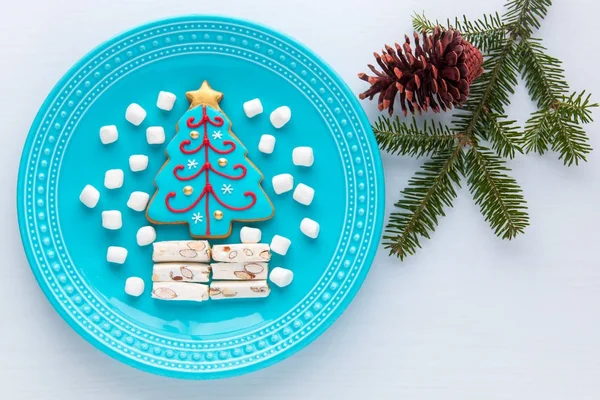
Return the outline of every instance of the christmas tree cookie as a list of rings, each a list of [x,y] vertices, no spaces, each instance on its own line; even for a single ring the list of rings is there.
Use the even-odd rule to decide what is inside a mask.
[[[167,160],[155,178],[156,191],[147,209],[147,219],[156,224],[188,224],[191,236],[201,238],[229,237],[233,221],[256,221],[270,219],[274,213],[274,207],[261,186],[263,177],[261,173],[247,157],[247,150],[231,129],[231,122],[218,105],[224,94],[212,89],[206,80],[198,90],[187,92],[186,96],[190,103],[190,107],[177,124],[177,133],[166,148]]]

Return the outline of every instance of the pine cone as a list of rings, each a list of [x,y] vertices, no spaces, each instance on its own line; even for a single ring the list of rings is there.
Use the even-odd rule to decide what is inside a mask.
[[[388,109],[390,116],[393,112],[393,104],[397,93],[399,93],[401,107],[405,117],[408,110],[421,114],[421,110],[426,111],[430,108],[435,112],[462,105],[468,97],[470,84],[483,72],[483,57],[478,49],[463,39],[459,31],[453,29],[443,30],[436,26],[432,35],[423,32],[423,46],[421,47],[418,34],[414,32],[415,50],[414,56],[410,47],[410,39],[406,35],[404,45],[395,44],[395,49],[386,45],[381,55],[374,53],[376,60],[383,72],[378,71],[373,65],[367,65],[376,76],[360,73],[359,78],[368,82],[372,87],[359,95],[360,99],[372,99],[379,92],[378,105],[379,110]]]

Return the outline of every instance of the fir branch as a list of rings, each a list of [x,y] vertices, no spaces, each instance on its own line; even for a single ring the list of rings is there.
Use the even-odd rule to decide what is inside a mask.
[[[413,29],[419,33],[424,32],[430,33],[433,32],[434,28],[441,25],[437,19],[435,22],[429,20],[426,16],[424,12],[422,14],[414,13],[412,19]]]
[[[485,114],[480,123],[478,131],[487,133],[486,137],[491,143],[494,150],[503,157],[513,159],[517,153],[523,154],[523,150],[521,146],[523,141],[523,136],[520,130],[520,127],[516,125],[516,121],[512,120],[506,120],[507,115],[496,115],[492,116]]]
[[[484,73],[471,85],[469,98],[455,114],[450,127],[425,123],[421,129],[414,119],[410,122],[382,118],[373,126],[382,149],[393,153],[432,157],[410,181],[396,205],[400,210],[391,214],[384,238],[385,247],[402,259],[416,251],[421,245],[419,241],[422,237],[428,238],[435,229],[446,207],[451,206],[460,183],[459,175],[465,176],[476,203],[496,234],[504,239],[511,239],[522,233],[529,224],[526,201],[516,180],[508,175],[509,170],[502,158],[512,158],[518,153],[534,151],[542,154],[550,150],[556,151],[567,166],[585,161],[591,149],[582,125],[592,121],[592,108],[597,107],[585,92],[571,94],[560,61],[547,54],[541,40],[531,37],[547,13],[552,0],[508,0],[505,15],[491,14],[476,20],[456,19],[453,25],[465,38],[485,53]],[[521,135],[516,124],[504,114],[516,86],[518,73],[522,75],[531,98],[539,109],[531,115]],[[415,30],[429,32],[441,24],[416,13],[412,18]],[[484,141],[489,142],[490,149],[481,145]],[[448,19],[446,27],[452,26]]]
[[[527,212],[527,206],[521,190],[515,179],[505,173],[510,170],[506,167],[503,159],[485,147],[471,147],[465,158],[465,168],[470,189],[476,203],[496,234],[504,239],[511,239],[523,232],[529,224],[529,218]]]
[[[573,164],[578,165],[580,161],[587,161],[586,155],[590,153],[592,149],[589,143],[589,139],[586,134],[584,129],[577,123],[568,119],[561,111],[554,112],[554,117],[551,121],[552,127],[551,134],[553,137],[552,146],[552,150],[559,153],[559,159],[562,159],[565,165],[570,166]]]
[[[586,161],[586,157],[592,150],[587,136],[581,125],[592,121],[592,109],[599,106],[595,103],[591,103],[590,96],[584,92],[578,93],[572,93],[569,97],[563,96],[532,114],[526,125],[524,135],[524,148],[526,152],[536,152],[543,155],[550,148],[559,153],[559,159],[563,159],[566,165],[578,165],[579,161]]]
[[[518,68],[516,47],[514,39],[505,40],[503,46],[490,51],[488,59],[484,63],[484,72],[471,86],[469,98],[461,110],[454,115],[455,131],[459,131],[471,138],[477,135],[484,139],[488,138],[486,132],[477,128],[481,126],[481,121],[490,113],[504,114],[504,107],[510,104],[510,95],[514,93],[514,88],[517,84],[517,74]]]
[[[497,47],[506,36],[509,31],[508,27],[503,23],[499,13],[485,15],[481,18],[473,20],[468,20],[465,15],[460,20],[457,16],[452,23],[449,18],[444,26],[447,28],[455,28],[460,31],[464,38],[478,48],[483,52]],[[425,14],[413,14],[413,28],[419,32],[432,32],[435,27],[443,25],[438,21],[434,22],[426,18]]]
[[[500,16],[497,12],[496,14],[484,15],[483,18],[477,19],[470,21],[464,15],[462,21],[456,18],[453,25],[463,34],[466,40],[467,40],[484,52],[494,48],[499,47],[505,37],[506,37],[508,30],[502,21]]]
[[[581,124],[591,122],[591,109],[598,104],[591,104],[589,95],[573,93],[567,97],[569,87],[564,77],[564,71],[559,60],[546,54],[540,39],[532,38],[522,39],[519,47],[521,72],[532,100],[537,102],[538,109],[527,122],[524,134],[525,140],[525,148],[528,152],[533,151],[543,154],[550,148],[559,153],[559,159],[562,159],[565,165],[578,165],[580,161],[585,161],[587,156],[592,150]]]
[[[593,150],[589,144],[589,139],[581,125],[592,121],[591,109],[599,105],[595,103],[591,103],[589,94],[582,92],[572,94],[568,97],[562,96],[539,110],[534,112],[526,124],[524,135],[524,147],[527,152],[536,152],[543,155],[549,148],[559,153],[559,159],[562,159],[565,165],[578,165],[580,161],[587,161],[587,155]]]
[[[544,19],[552,2],[549,0],[511,0],[504,6],[507,10],[503,16],[504,23],[510,27],[513,37],[528,38],[532,33],[534,29],[539,29],[540,25],[540,20]]]
[[[519,52],[519,68],[527,88],[532,100],[536,102],[539,108],[543,108],[547,107],[565,95],[568,91],[569,87],[564,77],[564,71],[561,66],[561,61],[545,53],[546,49],[542,44],[540,39],[532,38],[528,38],[520,42],[518,50]]]
[[[586,90],[580,93],[574,92],[568,97],[564,97],[555,103],[555,108],[565,115],[570,117],[570,119],[574,122],[587,124],[593,121],[591,109],[600,106],[596,103],[591,103],[591,94],[586,94]]]
[[[514,88],[517,84],[518,66],[518,62],[515,41],[511,38],[504,40],[501,47],[490,51],[483,67],[486,72],[477,79],[471,87],[471,91],[470,98],[471,102],[467,101],[466,110],[469,105],[475,105],[476,112],[473,113],[476,118],[481,112],[504,113],[504,107],[510,104],[510,97],[514,92]]]
[[[402,191],[402,198],[394,205],[402,210],[391,214],[384,236],[384,247],[390,249],[390,254],[395,254],[401,259],[413,254],[421,245],[418,237],[430,238],[430,232],[434,231],[440,217],[445,216],[444,207],[451,207],[456,194],[455,187],[460,187],[460,179],[459,174],[463,174],[463,157],[462,145],[458,145],[453,149],[449,149],[433,156],[431,160],[427,161],[409,182],[409,186]]]
[[[550,109],[546,108],[547,109],[535,111],[526,123],[523,138],[523,147],[526,153],[535,152],[542,155],[549,149],[551,140],[550,134],[552,127],[552,113]]]
[[[389,153],[401,155],[409,155],[417,158],[425,155],[429,155],[444,151],[455,144],[457,137],[448,127],[441,124],[441,122],[436,123],[424,121],[422,129],[418,124],[414,116],[410,123],[405,122],[397,116],[395,118],[379,117],[373,126],[373,130],[381,149]]]

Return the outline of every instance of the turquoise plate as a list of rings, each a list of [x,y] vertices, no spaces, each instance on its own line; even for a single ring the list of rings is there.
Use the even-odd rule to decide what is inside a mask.
[[[319,336],[347,307],[365,278],[378,246],[383,222],[384,194],[382,164],[368,121],[352,92],[321,59],[292,39],[264,27],[243,21],[215,16],[190,16],[162,20],[135,28],[101,45],[78,62],[56,85],[37,114],[24,147],[18,179],[18,214],[21,237],[32,269],[45,295],[68,324],[98,349],[127,364],[152,373],[187,379],[211,379],[244,374],[271,365],[299,351]],[[273,287],[269,298],[197,303],[157,301],[151,298],[151,246],[139,247],[135,239],[137,228],[147,224],[144,213],[137,213],[124,206],[132,190],[154,193],[153,178],[165,160],[164,148],[147,145],[144,128],[151,125],[164,125],[169,140],[175,132],[175,124],[188,107],[184,92],[197,89],[205,78],[215,90],[225,93],[220,106],[233,123],[233,130],[249,150],[248,157],[264,173],[263,187],[277,209],[272,220],[253,224],[262,229],[266,243],[277,233],[293,240],[287,256],[274,256],[270,266],[284,266],[295,271],[294,283],[285,289]],[[292,200],[290,192],[277,197],[270,184],[272,176],[287,171],[316,190],[315,199],[308,208]],[[269,121],[269,112],[282,104],[290,106],[294,116],[285,128],[275,132]],[[316,163],[310,168],[294,167],[290,156],[295,146],[312,146]],[[123,229],[109,232],[101,227],[101,211],[116,208],[123,213]],[[149,111],[146,120],[139,128],[124,121],[125,108],[134,101]],[[109,191],[103,187],[104,171],[117,167],[125,171],[125,184],[121,189]],[[102,191],[98,207],[89,210],[78,201],[79,193],[87,183]],[[158,241],[189,238],[185,225],[158,225]],[[106,264],[106,248],[110,245],[125,246],[130,251],[126,264],[119,266]],[[147,292],[137,299],[124,294],[124,282],[130,275],[144,278]],[[179,97],[172,112],[160,111],[155,104],[159,90],[174,92]],[[305,216],[320,222],[321,234],[315,241],[300,233],[299,223]],[[101,145],[98,127],[114,123],[119,129],[119,141],[108,146]],[[266,112],[250,120],[243,114],[242,102],[257,97],[261,99]],[[264,155],[256,149],[262,133],[273,133],[278,138],[274,154]],[[149,154],[148,170],[133,174],[127,166],[130,154]],[[231,238],[222,242],[239,242],[240,223],[235,223]]]

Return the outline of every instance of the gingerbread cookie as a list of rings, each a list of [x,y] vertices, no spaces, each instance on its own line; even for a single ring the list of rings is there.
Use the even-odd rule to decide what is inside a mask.
[[[233,221],[256,221],[270,219],[274,213],[274,207],[261,186],[263,175],[247,157],[247,150],[231,129],[231,122],[218,105],[224,95],[212,89],[206,80],[199,89],[186,94],[191,106],[178,122],[177,133],[166,148],[168,159],[156,176],[154,183],[157,189],[147,209],[147,220],[157,224],[188,224],[191,236],[202,238],[222,238],[230,235]]]

